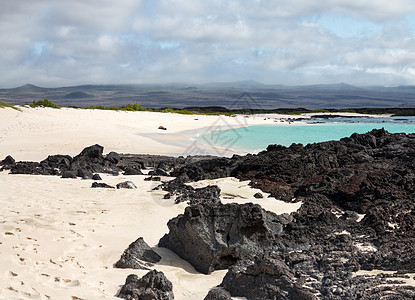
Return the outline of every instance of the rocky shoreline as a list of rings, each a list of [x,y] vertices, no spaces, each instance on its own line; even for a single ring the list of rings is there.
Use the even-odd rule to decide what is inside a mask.
[[[207,274],[215,270],[229,269],[219,289],[212,290],[205,299],[228,299],[232,296],[254,299],[415,299],[415,287],[403,284],[415,271],[415,215],[414,211],[415,187],[415,134],[391,134],[383,130],[374,130],[366,134],[355,134],[342,140],[306,145],[293,144],[289,147],[270,145],[266,150],[255,155],[235,156],[230,158],[209,156],[179,157],[110,153],[103,156],[103,147],[96,145],[85,148],[78,156],[52,155],[40,162],[17,162],[10,156],[1,161],[1,168],[15,174],[57,175],[66,178],[78,177],[97,180],[96,173],[136,175],[146,168],[152,168],[149,179],[168,175],[176,178],[171,181],[161,183],[158,188],[166,191],[166,198],[173,197],[177,203],[184,201],[190,203],[183,213],[168,222],[169,232],[160,239],[159,246],[168,248],[193,265],[197,271]],[[277,215],[253,204],[222,204],[219,198],[220,189],[215,186],[197,189],[191,187],[185,183],[201,180],[231,177],[250,181],[253,187],[258,188],[276,198],[289,202],[302,201],[299,211],[289,214]],[[163,292],[155,292],[155,299],[171,299],[174,295],[166,288],[171,286],[157,273],[153,273],[161,284],[147,285],[153,279],[140,280],[134,277],[126,281],[129,287],[121,290],[133,291],[118,295],[127,299],[141,299],[132,283],[146,283],[146,289],[162,288]],[[124,252],[122,265],[130,268],[136,266],[152,267],[153,261],[148,261],[149,249],[141,245],[148,252],[136,251]],[[385,272],[375,276],[358,275],[360,270],[380,270]]]

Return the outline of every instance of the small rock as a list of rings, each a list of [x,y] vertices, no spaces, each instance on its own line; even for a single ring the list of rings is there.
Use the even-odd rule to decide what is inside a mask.
[[[256,198],[258,199],[263,198],[263,195],[261,193],[258,192],[253,195],[255,199]]]
[[[158,129],[163,130],[167,130],[167,128],[163,126],[159,126]]]
[[[120,259],[116,262],[115,267],[118,268],[122,268],[143,269],[148,270],[148,267],[152,267],[154,263],[160,262],[161,258],[156,252],[152,250],[150,246],[146,243],[142,237],[140,237],[135,241],[129,245],[129,246],[123,253]]]
[[[134,189],[138,188],[134,185],[134,183],[130,181],[124,181],[126,182],[122,182],[116,185],[117,190],[118,189],[123,189],[121,188],[128,189]]]
[[[173,286],[171,282],[166,278],[163,272],[159,272],[156,270],[152,270],[145,275],[141,278],[134,274],[130,274],[127,278],[125,283],[117,296],[124,299],[135,300],[153,299],[168,300],[174,300],[173,290]]]
[[[93,184],[92,182],[91,188],[110,188],[114,189],[116,188],[105,183],[94,182]]]
[[[92,179],[95,180],[102,180],[102,179],[98,173],[94,174],[93,173]]]

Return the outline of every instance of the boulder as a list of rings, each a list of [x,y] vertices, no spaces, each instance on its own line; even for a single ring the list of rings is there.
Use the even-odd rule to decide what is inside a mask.
[[[116,188],[105,183],[99,182],[93,182],[91,186],[91,188],[109,188],[114,189]]]
[[[142,237],[139,237],[135,242],[131,243],[127,249],[125,250],[120,259],[115,263],[115,267],[118,268],[144,269],[148,269],[148,268],[153,266],[153,264],[159,262],[162,258],[156,252],[152,250],[150,246],[144,241]]]
[[[154,171],[150,171],[149,174],[149,175],[158,176],[170,176],[170,174],[164,170],[160,168],[158,168]]]
[[[219,288],[214,288],[210,290],[204,299],[205,300],[232,300],[232,298],[229,292],[223,289]]]
[[[85,168],[79,168],[77,172],[77,176],[82,178],[83,179],[94,179],[92,178],[93,176],[93,172]]]
[[[112,164],[118,164],[118,163],[121,159],[120,155],[117,153],[115,152],[111,152],[105,157],[105,161],[106,160]]]
[[[0,165],[11,165],[15,163],[15,159],[11,156],[9,155],[7,156],[6,157],[6,158],[0,162]]]
[[[143,175],[143,174],[140,169],[130,168],[132,167],[127,167],[124,171],[123,175]]]
[[[219,187],[215,185],[211,185],[201,188],[191,189],[187,189],[181,194],[176,197],[175,202],[176,204],[189,201],[189,204],[192,205],[200,204],[201,203],[212,204],[212,205],[221,203],[220,198],[220,191],[221,191]]]
[[[259,199],[263,198],[263,197],[262,193],[256,192],[258,193],[256,193],[252,196],[255,196],[253,197]]]
[[[251,300],[276,299],[290,300],[294,299],[299,300],[313,300],[318,298],[305,288],[301,286],[294,274],[286,264],[285,262],[279,259],[267,257],[255,261],[251,260],[242,261],[231,267],[223,279],[222,286],[234,297],[244,297]]]
[[[118,183],[116,186],[117,189],[135,189],[137,188],[133,182],[129,181],[125,181],[125,182]]]
[[[79,155],[75,156],[73,159],[73,163],[78,164],[76,165],[84,166],[94,164],[99,164],[103,163],[104,158],[103,155],[103,147],[97,144],[95,144],[95,145],[84,148]]]
[[[242,204],[231,203],[214,205],[199,204],[187,207],[184,213],[172,219],[168,223],[169,233],[162,237],[158,246],[168,248],[190,263],[199,272],[208,274],[215,270],[226,269],[240,260],[251,259],[263,255],[264,251],[274,245],[279,237],[283,232],[284,224],[289,221],[261,208],[259,205],[250,203]]]
[[[75,179],[77,178],[76,174],[72,171],[67,170],[63,172],[61,178],[70,178]]]
[[[45,160],[41,161],[41,165],[46,167],[55,168],[66,170],[71,166],[73,159],[71,156],[67,155],[49,155]]]
[[[94,175],[93,173],[92,179],[95,180],[102,180],[101,176],[97,173],[95,173]]]
[[[141,278],[134,274],[129,275],[126,279],[125,284],[121,288],[120,292],[118,293],[117,297],[125,299],[134,300],[148,300],[152,299],[157,300],[174,300],[173,290],[173,286],[171,282],[166,278],[163,272],[159,272],[153,269]]]

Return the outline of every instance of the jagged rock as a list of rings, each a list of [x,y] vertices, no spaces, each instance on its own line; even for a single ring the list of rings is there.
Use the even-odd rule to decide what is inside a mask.
[[[93,174],[92,179],[95,180],[102,180],[101,176],[97,173],[95,174]]]
[[[164,199],[169,199],[174,196],[177,196],[175,200],[176,204],[189,201],[189,204],[194,205],[201,203],[205,203],[216,204],[221,203],[220,198],[220,188],[215,185],[209,186],[202,188],[196,188],[196,189],[189,185],[185,184],[179,180],[174,180],[166,182],[154,189],[160,189],[170,192],[164,195]]]
[[[158,168],[154,171],[150,171],[149,174],[149,175],[156,176],[170,176],[170,174],[164,170],[160,168]]]
[[[224,157],[219,158],[213,157],[214,158],[200,160],[190,163],[186,164],[180,168],[176,168],[171,172],[171,176],[176,177],[178,181],[185,182],[195,181],[207,179],[213,179],[226,177],[230,176],[231,172],[235,165],[239,160],[235,156],[229,159]]]
[[[152,250],[150,246],[144,241],[142,237],[139,237],[135,242],[131,243],[121,256],[120,260],[116,262],[115,267],[120,268],[144,269],[148,269],[148,268],[153,266],[153,264],[159,262],[162,258],[156,252]]]
[[[138,188],[134,185],[134,183],[130,181],[126,181],[124,182],[118,183],[116,186],[117,189],[134,189]]]
[[[186,208],[184,213],[168,221],[169,232],[159,242],[159,246],[168,248],[193,265],[196,270],[207,275],[215,270],[225,269],[234,264],[239,260],[251,259],[257,256],[261,256],[266,249],[273,246],[278,236],[282,233],[285,220],[273,213],[264,210],[258,205],[250,203],[240,205],[235,203],[230,204],[206,205],[200,204]]]
[[[75,173],[71,171],[67,171],[69,170],[63,172],[61,177],[64,178],[69,178],[76,179],[77,177]]]
[[[99,182],[93,182],[91,186],[91,188],[110,188],[114,189],[116,188],[105,183]]]
[[[232,298],[229,292],[223,289],[219,288],[214,288],[210,290],[204,299],[205,300],[232,300]]]
[[[90,170],[83,168],[79,168],[77,172],[77,176],[82,178],[83,179],[93,179],[92,176],[93,178],[93,174]]]
[[[263,197],[262,193],[256,192],[258,193],[256,193],[252,196],[255,196],[253,197],[259,199],[263,198]]]
[[[58,169],[42,166],[40,163],[36,162],[15,162],[14,164],[10,165],[6,165],[3,167],[7,169],[10,168],[10,174],[21,174],[42,175],[59,175],[60,173]]]
[[[290,300],[294,299],[299,300],[312,300],[318,298],[298,283],[293,273],[285,262],[276,258],[267,257],[256,261],[248,260],[242,261],[231,267],[225,276],[222,283],[223,287],[234,297],[243,297],[254,300],[273,299],[277,299]]]
[[[104,158],[112,164],[118,164],[118,163],[121,159],[120,155],[118,153],[114,152],[111,152]]]
[[[161,181],[161,178],[158,176],[149,176],[151,177],[147,177],[143,180],[148,181]]]
[[[183,202],[189,201],[189,205],[196,205],[202,203],[208,204],[212,204],[212,205],[221,203],[220,198],[220,191],[221,191],[219,187],[215,185],[211,185],[201,188],[191,189],[187,189],[176,198],[175,201],[176,204]]]
[[[172,300],[174,299],[172,283],[166,278],[163,272],[159,272],[153,269],[141,278],[134,274],[128,276],[125,283],[117,296],[124,299],[135,300],[148,300],[152,299],[157,300]]]
[[[127,167],[124,172],[123,174],[126,175],[143,175],[143,172],[142,174],[141,170],[129,167]]]
[[[41,161],[41,165],[45,167],[62,169],[65,170],[69,168],[72,163],[73,159],[71,156],[67,155],[49,155],[45,160]]]
[[[6,157],[6,158],[0,162],[0,165],[11,165],[15,163],[15,159],[11,156],[9,155],[7,156]]]
[[[95,145],[84,148],[79,155],[78,155],[73,158],[73,162],[81,166],[93,164],[98,164],[102,163],[104,159],[103,154],[103,147],[97,144],[95,144]]]

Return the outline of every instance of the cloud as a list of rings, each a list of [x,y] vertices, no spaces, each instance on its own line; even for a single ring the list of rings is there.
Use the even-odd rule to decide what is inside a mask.
[[[15,86],[29,82],[45,86],[66,85],[88,83],[126,83],[183,81],[188,82],[254,79],[269,83],[303,84],[322,82],[344,81],[356,84],[415,84],[415,56],[415,2],[411,0],[377,1],[345,0],[294,0],[290,1],[272,0],[187,1],[183,0],[121,0],[116,2],[107,0],[64,0],[60,1],[44,0],[5,0],[0,15],[0,69],[8,71],[0,73],[0,86]]]

